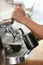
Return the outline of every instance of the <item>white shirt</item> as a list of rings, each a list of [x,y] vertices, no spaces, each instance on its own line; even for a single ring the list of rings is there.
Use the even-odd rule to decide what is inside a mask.
[[[23,0],[24,2],[25,8],[29,8],[33,7],[32,16],[31,17],[33,21],[41,25],[43,25],[43,0]]]

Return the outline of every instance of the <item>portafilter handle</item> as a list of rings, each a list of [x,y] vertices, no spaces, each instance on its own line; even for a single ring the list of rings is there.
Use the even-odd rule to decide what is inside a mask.
[[[8,26],[14,23],[14,19],[12,18],[8,19],[6,19],[1,21],[0,24],[0,26],[5,26],[3,25]]]

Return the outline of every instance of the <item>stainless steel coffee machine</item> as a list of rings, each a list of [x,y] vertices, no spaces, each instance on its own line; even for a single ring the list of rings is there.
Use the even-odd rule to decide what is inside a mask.
[[[38,42],[32,33],[33,32],[27,33],[29,34],[24,34],[24,31],[20,28],[16,30],[13,30],[12,26],[10,25],[12,25],[14,21],[11,17],[11,19],[7,19],[2,21],[2,23],[0,23],[0,33],[3,33],[1,34],[0,35],[2,42],[4,54],[3,54],[5,59],[5,63],[7,60],[8,63],[14,65],[12,64],[17,64],[21,63],[26,60],[26,59],[34,48],[37,46],[38,46]]]

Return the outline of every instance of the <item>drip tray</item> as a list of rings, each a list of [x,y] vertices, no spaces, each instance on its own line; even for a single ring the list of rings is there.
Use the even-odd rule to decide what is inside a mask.
[[[25,54],[28,50],[25,45],[26,44],[22,45],[21,49],[17,52],[12,51],[8,52],[5,47],[4,51],[5,53],[5,58],[8,63],[11,64],[18,64],[24,61],[25,61],[25,57],[29,55],[27,54]]]

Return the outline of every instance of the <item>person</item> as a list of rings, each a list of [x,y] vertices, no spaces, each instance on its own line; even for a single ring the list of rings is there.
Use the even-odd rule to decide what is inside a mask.
[[[35,22],[28,17],[25,12],[22,6],[18,5],[17,6],[16,4],[15,9],[12,14],[12,18],[20,23],[25,25],[26,26],[33,32],[34,36],[37,36],[35,37],[39,39],[39,40],[43,39],[43,26],[40,25]]]

